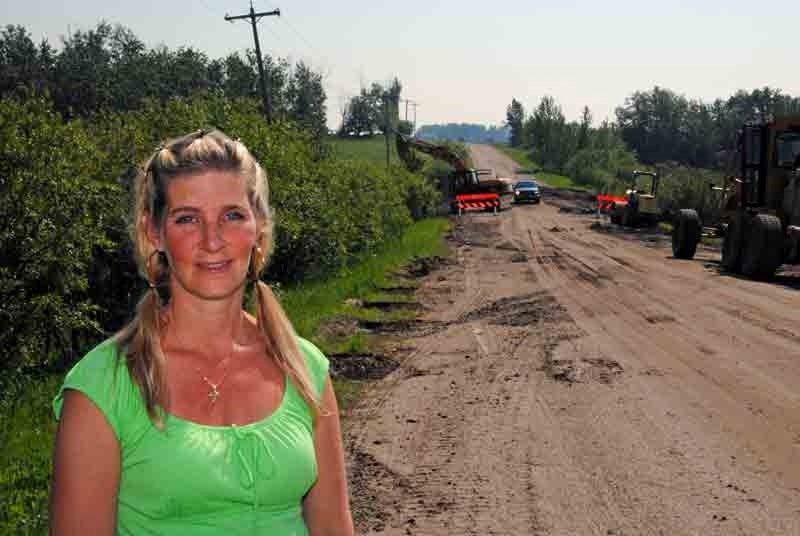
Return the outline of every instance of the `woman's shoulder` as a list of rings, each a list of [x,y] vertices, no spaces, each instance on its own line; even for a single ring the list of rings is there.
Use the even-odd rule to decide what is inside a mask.
[[[138,392],[129,375],[125,360],[118,343],[113,337],[100,343],[81,358],[68,372],[60,389],[53,401],[53,408],[56,418],[60,418],[66,391],[71,389],[81,392],[93,402],[104,414],[119,438],[120,428],[132,410],[137,412],[141,403]]]
[[[97,381],[105,383],[113,381],[122,369],[126,369],[124,357],[121,353],[117,341],[113,338],[109,338],[100,343],[88,352],[70,369],[65,378],[65,384],[70,384],[76,382],[82,383],[86,382]]]

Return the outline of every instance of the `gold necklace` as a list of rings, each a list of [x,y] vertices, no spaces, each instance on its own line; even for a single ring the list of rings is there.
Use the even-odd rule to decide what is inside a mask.
[[[201,373],[199,367],[196,367],[196,371],[201,377],[204,382],[208,385],[209,389],[207,396],[209,399],[209,405],[213,406],[221,395],[220,390],[226,379],[230,370],[227,367],[223,376],[218,382],[214,383],[206,376]],[[228,360],[232,357],[233,349],[230,354],[224,361]],[[219,367],[219,363],[215,368]]]

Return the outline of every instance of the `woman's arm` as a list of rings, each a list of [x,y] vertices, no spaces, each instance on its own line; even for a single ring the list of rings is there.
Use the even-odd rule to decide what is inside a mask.
[[[50,506],[50,532],[52,536],[92,535],[111,536],[116,533],[117,499],[120,476],[120,451],[117,437],[100,409],[82,392],[70,389],[66,391],[55,443],[53,479]]]
[[[323,413],[316,422],[314,439],[318,470],[318,480],[306,496],[303,505],[305,520],[311,536],[354,536],[354,529],[350,509],[345,471],[344,456],[337,403],[331,380],[327,378],[322,399]]]

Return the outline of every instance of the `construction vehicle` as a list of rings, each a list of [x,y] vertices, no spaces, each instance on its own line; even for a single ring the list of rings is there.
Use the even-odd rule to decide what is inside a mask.
[[[600,211],[609,215],[612,223],[618,224],[628,227],[634,227],[642,224],[653,225],[658,221],[659,211],[657,203],[657,191],[660,178],[659,174],[654,172],[633,170],[631,182],[624,196],[619,196],[604,194],[597,197],[598,207]],[[641,176],[651,177],[649,189],[641,190],[638,185],[638,178]]]
[[[450,212],[459,215],[468,210],[484,210],[497,212],[511,207],[514,195],[512,179],[494,177],[492,170],[469,168],[463,158],[446,145],[438,145],[396,133],[396,141],[398,153],[409,169],[413,169],[414,157],[410,149],[419,151],[451,165],[453,169],[445,184],[439,186],[447,200]]]
[[[740,131],[736,150],[737,174],[728,176],[721,192],[719,227],[723,235],[722,266],[728,271],[759,279],[767,279],[773,276],[781,264],[800,264],[800,115],[747,124]],[[703,226],[697,211],[692,209],[682,209],[677,214],[673,227],[672,244],[675,258],[693,259]]]

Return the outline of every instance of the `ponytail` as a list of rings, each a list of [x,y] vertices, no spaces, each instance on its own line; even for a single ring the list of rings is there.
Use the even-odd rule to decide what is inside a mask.
[[[161,325],[160,302],[158,291],[155,287],[150,287],[138,304],[135,318],[115,336],[124,355],[129,373],[134,381],[139,387],[146,406],[147,413],[153,423],[161,430],[164,426],[164,409],[168,396],[166,380],[166,361],[162,350],[160,338]]]
[[[315,420],[322,414],[320,403],[322,393],[316,394],[304,356],[298,344],[296,335],[289,320],[269,286],[259,280],[254,284],[257,296],[256,305],[256,316],[260,332],[265,338],[268,350],[274,352],[272,356],[279,367],[290,379],[308,405]]]

